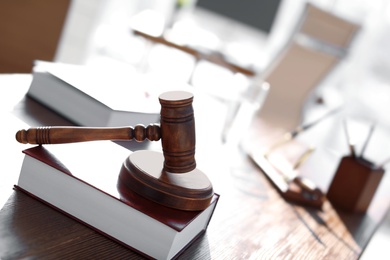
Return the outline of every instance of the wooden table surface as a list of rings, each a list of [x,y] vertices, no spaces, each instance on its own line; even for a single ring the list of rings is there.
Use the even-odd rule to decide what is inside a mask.
[[[221,197],[206,233],[201,237],[180,256],[181,259],[269,259],[273,258],[286,259],[357,259],[368,242],[378,223],[383,217],[388,207],[389,197],[387,192],[380,193],[366,214],[352,214],[335,210],[327,200],[322,210],[304,207],[286,202],[254,163],[243,153],[238,150],[221,145],[216,141],[209,140],[200,133],[197,137],[197,164],[210,178],[216,191]],[[70,123],[25,96],[32,75],[0,75],[0,82],[3,92],[0,96],[0,113],[3,123],[0,137],[3,144],[0,198],[2,209],[0,213],[0,259],[36,258],[41,259],[75,258],[75,259],[104,258],[143,259],[139,255],[24,194],[12,189],[17,180],[23,157],[21,150],[27,147],[16,142],[14,138],[16,131],[31,125],[70,125]],[[200,112],[195,118],[208,117]],[[387,178],[383,190],[389,189]]]
[[[142,37],[156,44],[160,44],[180,50],[193,56],[198,60],[206,60],[210,62],[226,68],[234,72],[238,72],[251,77],[255,76],[255,71],[251,68],[247,68],[236,64],[230,61],[220,53],[216,53],[211,51],[206,52],[191,46],[178,44],[165,38],[164,36],[153,36],[149,34],[134,29],[133,32],[134,34]]]

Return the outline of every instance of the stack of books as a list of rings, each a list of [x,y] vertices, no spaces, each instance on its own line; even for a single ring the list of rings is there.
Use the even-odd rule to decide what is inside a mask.
[[[158,259],[170,259],[176,257],[194,241],[205,232],[220,196],[215,194],[210,204],[204,211],[183,211],[163,206],[138,195],[132,191],[123,187],[119,179],[120,170],[124,161],[129,155],[129,150],[110,141],[91,142],[41,146],[37,146],[24,150],[25,157],[18,182],[15,188],[37,199],[112,239],[147,257]]]
[[[203,211],[185,211],[167,207],[149,200],[124,187],[120,182],[119,175],[123,163],[131,153],[129,149],[110,141],[89,142],[29,147],[23,151],[25,155],[16,189],[25,193],[121,244],[149,258],[162,259],[176,258],[200,236],[205,232],[213,213],[219,198],[219,194],[214,194],[209,206]],[[27,95],[76,124],[82,126],[97,127],[134,126],[138,124],[147,125],[160,122],[160,105],[157,97],[166,90],[177,89],[177,85],[167,86],[155,84],[134,71],[112,73],[108,71],[83,66],[40,61],[36,61],[33,71],[33,78]]]

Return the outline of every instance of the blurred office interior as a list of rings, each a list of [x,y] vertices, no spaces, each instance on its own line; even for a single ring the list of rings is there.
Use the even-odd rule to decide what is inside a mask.
[[[388,50],[390,35],[387,33],[390,27],[390,4],[384,0],[340,0],[326,1],[322,0],[270,1],[253,1],[254,6],[247,9],[234,7],[235,1],[230,4],[220,1],[185,0],[181,1],[165,0],[70,0],[69,5],[52,60],[60,62],[104,66],[130,66],[143,72],[189,82],[208,91],[221,92],[229,90],[228,86],[232,84],[247,84],[246,78],[225,68],[202,60],[198,61],[190,54],[159,44],[153,44],[148,40],[133,33],[132,29],[142,30],[154,35],[163,35],[179,44],[192,46],[205,51],[211,51],[222,55],[225,59],[245,68],[250,68],[259,78],[287,44],[302,16],[306,4],[311,3],[324,10],[360,25],[360,29],[337,68],[321,82],[321,87],[325,85],[329,89],[334,88],[350,99],[358,100],[359,104],[367,107],[367,116],[375,114],[384,125],[390,126],[390,120],[383,111],[389,111],[389,88],[390,54]],[[16,22],[2,22],[2,29],[7,34],[12,26],[22,20],[18,15],[34,15],[34,6],[25,5],[31,10],[8,15]],[[21,24],[17,29],[19,34],[23,34],[23,30],[39,30]],[[229,17],[227,6],[240,11],[237,15]],[[3,45],[11,50],[17,43],[8,43],[3,39]],[[17,55],[23,55],[28,51],[24,50],[14,55],[14,61],[21,60]],[[259,26],[254,24],[256,17],[261,17]],[[34,38],[45,38],[46,34],[42,33]],[[28,69],[33,66],[29,61],[24,67]],[[207,7],[208,2],[216,4]],[[41,5],[50,6],[42,1]],[[29,45],[25,41],[24,48]],[[37,4],[37,8],[44,9]],[[21,4],[18,8],[24,9]]]
[[[162,45],[152,44],[147,40],[132,33],[131,28],[140,28],[156,35],[163,34],[168,35],[177,42],[220,52],[239,65],[252,68],[261,78],[262,73],[288,42],[301,17],[306,4],[311,3],[329,12],[358,24],[361,28],[349,49],[347,54],[334,70],[316,87],[326,89],[332,100],[332,93],[341,93],[343,99],[355,100],[354,105],[364,107],[365,112],[356,116],[366,122],[379,121],[385,133],[390,129],[390,119],[385,111],[390,111],[390,52],[388,47],[390,43],[390,2],[383,0],[330,0],[258,1],[261,8],[266,10],[255,10],[253,16],[266,16],[258,27],[250,25],[236,17],[230,18],[221,13],[229,1],[212,1],[220,4],[221,10],[211,9],[201,5],[206,1],[180,1],[183,5],[179,10],[174,0],[107,0],[89,1],[73,0],[55,60],[63,62],[100,65],[105,64],[141,67],[145,73],[152,73],[186,81],[191,80],[194,86],[213,92],[210,88],[216,88],[216,91],[226,91],[229,84],[242,82],[236,78],[242,79],[227,69],[205,62],[196,62],[192,56],[177,50]],[[368,259],[384,257],[382,252],[389,240],[389,223],[388,218],[374,236],[361,259]],[[243,10],[241,15],[245,17],[247,13]]]
[[[148,40],[133,33],[132,29],[141,30],[155,36],[163,35],[179,43],[193,46],[207,52],[215,52],[221,54],[228,60],[243,67],[250,68],[259,78],[287,44],[300,19],[306,4],[311,3],[329,12],[353,22],[361,26],[346,55],[337,66],[317,87],[323,89],[329,96],[333,93],[344,99],[353,99],[356,106],[362,106],[366,112],[357,115],[366,121],[379,121],[385,132],[390,130],[390,117],[386,116],[390,108],[390,33],[390,2],[385,0],[306,0],[257,1],[260,6],[241,10],[237,16],[227,16],[222,7],[229,6],[229,1],[184,0],[180,1],[168,0],[71,0],[67,11],[53,60],[59,62],[116,68],[134,69],[158,77],[164,77],[190,83],[197,87],[213,93],[230,90],[226,86],[248,84],[248,77],[206,61],[198,61],[190,54],[159,44],[153,44]],[[262,24],[257,25],[247,16],[262,17]],[[375,254],[376,248],[369,247],[366,254]],[[233,6],[237,2],[241,5],[245,5],[246,1],[231,1]],[[372,246],[382,245],[386,242],[378,242]],[[214,1],[216,5],[207,5]]]

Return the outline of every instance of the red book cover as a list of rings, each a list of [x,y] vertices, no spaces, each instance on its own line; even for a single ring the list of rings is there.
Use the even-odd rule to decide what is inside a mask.
[[[172,228],[179,232],[183,229],[194,219],[200,214],[200,211],[186,211],[169,208],[149,200],[124,187],[118,182],[120,170],[123,162],[131,152],[129,150],[109,141],[94,142],[40,146],[33,147],[22,151],[27,155],[48,165],[90,186],[143,213]],[[210,204],[217,202],[219,195],[215,194]]]

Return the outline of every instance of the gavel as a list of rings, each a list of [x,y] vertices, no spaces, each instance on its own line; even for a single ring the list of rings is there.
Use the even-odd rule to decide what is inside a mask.
[[[118,141],[123,140],[133,140],[140,142],[145,140],[156,141],[161,140],[162,146],[162,154],[154,151],[141,151],[133,152],[123,164],[120,176],[121,183],[139,194],[161,204],[171,207],[184,210],[203,210],[208,206],[213,195],[212,185],[204,173],[196,168],[195,153],[195,126],[194,113],[192,105],[193,99],[193,94],[185,91],[173,91],[163,93],[158,97],[161,105],[160,118],[160,125],[152,124],[146,127],[142,125],[123,127],[39,127],[21,130],[16,133],[16,138],[20,143],[39,144],[56,144],[104,140]],[[152,170],[143,165],[145,157],[148,162],[158,165],[163,162],[162,169]]]

